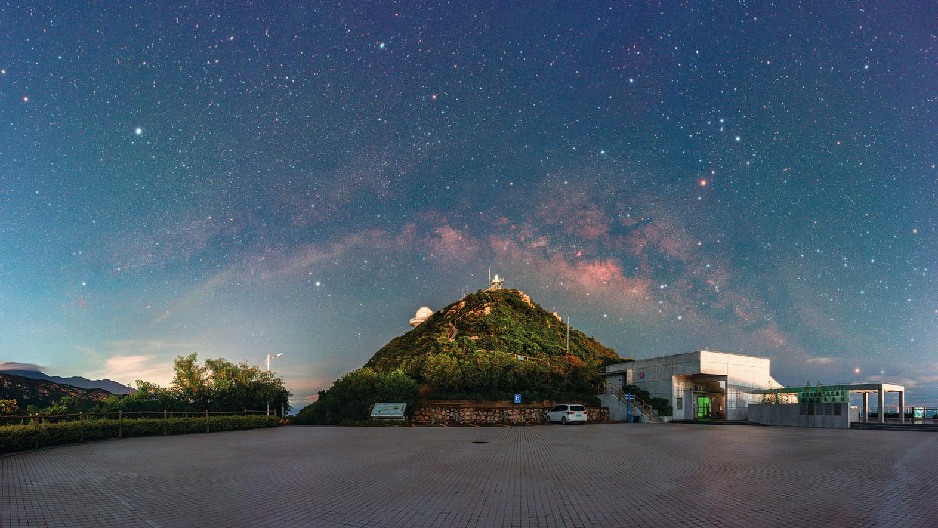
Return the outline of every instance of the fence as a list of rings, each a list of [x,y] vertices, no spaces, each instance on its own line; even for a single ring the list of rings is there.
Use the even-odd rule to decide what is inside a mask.
[[[938,407],[912,406],[906,406],[903,408],[904,414],[904,422],[916,424],[938,424]],[[884,419],[888,422],[899,422],[900,415],[898,406],[884,406]],[[878,409],[872,407],[868,410],[866,422],[874,422],[878,421]]]

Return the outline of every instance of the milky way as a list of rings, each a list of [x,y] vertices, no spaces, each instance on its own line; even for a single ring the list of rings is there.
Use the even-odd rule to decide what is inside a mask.
[[[405,331],[417,307],[438,309],[487,284],[489,269],[623,356],[641,358],[706,349],[769,357],[777,380],[790,385],[877,380],[906,384],[909,404],[938,405],[938,40],[938,10],[928,2],[892,4],[853,2],[631,6],[615,3],[516,3],[463,7],[434,2],[300,2],[276,5],[26,2],[0,4],[4,49],[0,70],[0,360],[33,363],[54,374],[169,383],[173,357],[190,353],[262,365],[267,353],[285,355],[270,364],[295,392],[295,407]]]

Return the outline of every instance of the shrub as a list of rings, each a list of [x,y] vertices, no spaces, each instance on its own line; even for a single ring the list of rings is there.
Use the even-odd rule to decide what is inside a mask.
[[[105,418],[38,424],[0,426],[0,454],[30,449],[112,438],[152,436],[206,432],[206,418],[202,417],[143,418],[118,420]],[[231,415],[221,416],[209,416],[208,423],[209,432],[240,430],[278,426],[280,422],[279,417],[262,415],[244,416]]]
[[[417,400],[418,388],[417,382],[399,370],[380,374],[367,366],[347,374],[335,382],[329,390],[320,392],[318,400],[300,411],[295,420],[299,424],[341,424],[368,421],[371,408],[376,402],[401,402],[407,404],[407,413],[412,413]]]

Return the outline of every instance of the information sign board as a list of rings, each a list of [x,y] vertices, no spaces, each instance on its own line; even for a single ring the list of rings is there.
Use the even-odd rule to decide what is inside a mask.
[[[406,407],[406,403],[375,403],[371,412],[371,418],[376,419],[404,419]]]

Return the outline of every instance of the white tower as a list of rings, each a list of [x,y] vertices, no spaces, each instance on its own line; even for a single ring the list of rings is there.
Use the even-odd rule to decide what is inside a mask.
[[[490,283],[488,291],[500,290],[504,283],[504,279],[499,277],[497,274],[492,279],[491,272],[491,268],[489,271],[489,277]]]

